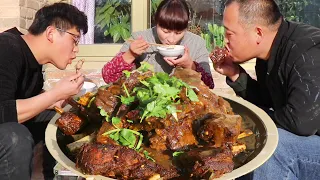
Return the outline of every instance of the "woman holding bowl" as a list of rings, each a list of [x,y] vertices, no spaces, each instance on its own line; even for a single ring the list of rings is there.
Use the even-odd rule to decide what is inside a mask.
[[[204,83],[210,88],[214,88],[214,84],[211,73],[209,62],[209,54],[206,48],[204,40],[199,36],[188,31],[187,32],[189,17],[189,9],[185,0],[163,0],[160,4],[155,14],[155,18],[156,26],[143,31],[133,33],[131,38],[133,42],[125,42],[119,53],[109,62],[105,64],[102,70],[102,75],[105,82],[109,83],[117,81],[122,75],[122,70],[131,70],[140,66],[140,62],[147,62],[153,65],[156,72],[164,72],[170,74],[175,67],[180,67],[194,70],[201,73],[202,77],[201,78]],[[150,43],[154,43],[166,45],[181,45],[185,47],[183,55],[176,57],[165,57],[158,53],[157,46],[150,45]]]

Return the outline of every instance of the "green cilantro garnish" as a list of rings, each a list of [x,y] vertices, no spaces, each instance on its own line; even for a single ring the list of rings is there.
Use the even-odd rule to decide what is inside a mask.
[[[137,70],[141,72],[145,72],[149,70],[152,71],[154,71],[154,67],[150,64],[146,62],[142,62],[140,63],[141,65]]]
[[[95,96],[91,98],[87,106],[89,108],[90,108],[92,103],[95,99]]]
[[[131,96],[128,91],[124,83],[123,86],[123,87],[125,91],[127,97],[123,96],[120,96],[121,103],[126,105],[130,105],[133,101],[134,103],[135,97],[136,96]]]
[[[120,145],[129,147],[130,148],[137,150],[140,149],[142,143],[143,137],[144,136],[140,133],[136,131],[124,128],[122,129],[116,128],[118,129],[111,130],[104,133],[103,134],[103,135],[107,135],[112,139],[120,144]]]
[[[156,161],[150,156],[148,151],[144,150],[143,152],[145,157],[149,160],[153,161],[154,162]]]
[[[173,157],[177,157],[184,153],[183,151],[177,151],[172,154]]]
[[[124,70],[123,73],[125,74],[126,78],[129,78],[131,76],[131,72],[126,70]]]

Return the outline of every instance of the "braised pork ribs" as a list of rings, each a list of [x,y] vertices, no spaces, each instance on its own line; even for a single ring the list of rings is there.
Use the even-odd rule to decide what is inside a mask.
[[[82,146],[76,158],[76,166],[85,174],[101,175],[114,178],[125,179],[148,179],[154,177],[160,177],[164,179],[173,179],[177,178],[188,179],[215,178],[232,171],[234,167],[232,149],[232,145],[236,143],[241,127],[241,116],[234,114],[229,103],[222,98],[214,94],[201,80],[201,75],[195,71],[177,68],[171,77],[161,74],[157,75],[150,71],[138,72],[140,71],[131,72],[130,76],[125,75],[117,82],[107,87],[100,87],[89,107],[85,107],[90,111],[100,112],[101,128],[96,131],[95,141]],[[160,93],[162,96],[154,97],[154,93]],[[171,104],[165,104],[169,98]],[[168,113],[163,115],[164,108]],[[177,93],[176,87],[181,87]],[[63,124],[67,126],[75,123]],[[164,104],[163,108],[157,107]]]

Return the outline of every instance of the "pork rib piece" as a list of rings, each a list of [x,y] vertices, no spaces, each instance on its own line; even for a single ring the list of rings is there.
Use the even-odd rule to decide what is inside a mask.
[[[178,172],[174,169],[167,169],[147,159],[142,155],[132,149],[122,146],[108,144],[108,145],[101,144],[95,143],[91,143],[83,146],[82,147],[78,155],[77,154],[76,166],[81,169],[83,173],[94,175],[100,175],[117,178],[124,179],[147,179],[154,176],[158,174],[164,179],[168,179],[178,177]]]

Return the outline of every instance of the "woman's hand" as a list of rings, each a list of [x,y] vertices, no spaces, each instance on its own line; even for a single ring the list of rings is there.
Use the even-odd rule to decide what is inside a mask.
[[[187,69],[191,69],[195,70],[195,65],[190,55],[189,48],[185,47],[185,51],[183,55],[183,56],[176,58],[178,57],[164,57],[164,59],[170,66],[186,68]]]
[[[124,53],[123,55],[124,61],[125,61],[129,64],[131,64],[137,57],[142,55],[146,50],[150,46],[148,42],[145,41],[142,37],[143,36],[139,36],[139,38],[132,41],[130,44],[129,50]]]
[[[137,57],[141,55],[145,52],[148,47],[149,49],[149,43],[147,42],[140,36],[139,38],[134,40],[130,45],[130,48],[131,54],[132,52],[134,56]]]

